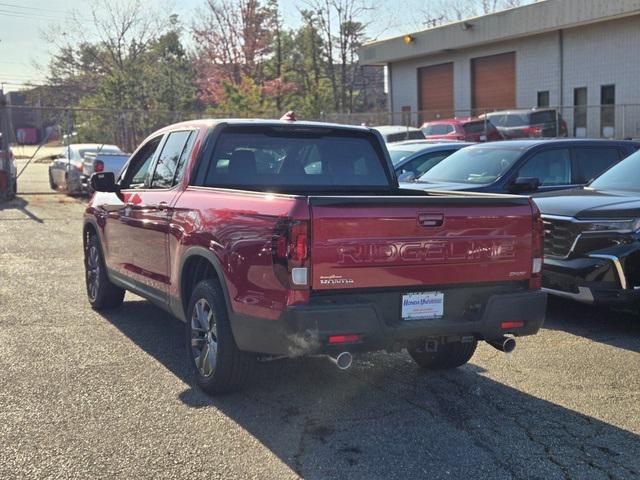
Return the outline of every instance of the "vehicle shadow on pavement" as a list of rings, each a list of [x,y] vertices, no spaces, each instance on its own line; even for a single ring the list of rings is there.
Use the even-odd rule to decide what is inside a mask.
[[[38,223],[44,223],[44,220],[39,217],[32,212],[27,208],[29,202],[22,197],[18,196],[12,200],[0,202],[0,211],[13,209],[18,211],[22,213],[32,220]]]
[[[640,354],[640,314],[631,312],[623,312],[550,297],[545,328],[562,331],[598,342],[635,352]]]
[[[349,372],[340,372],[324,358],[306,358],[260,363],[247,390],[233,395],[210,397],[193,386],[178,394],[183,403],[206,414],[208,409],[221,412],[272,452],[295,472],[304,478],[484,478],[528,478],[555,479],[584,478],[640,478],[639,436],[594,418],[541,399],[487,378],[482,369],[472,364],[448,373],[426,373],[419,370],[406,354],[381,354],[360,355]],[[122,308],[101,315],[133,342],[189,386],[194,384],[186,361],[184,324],[145,301],[127,301]]]

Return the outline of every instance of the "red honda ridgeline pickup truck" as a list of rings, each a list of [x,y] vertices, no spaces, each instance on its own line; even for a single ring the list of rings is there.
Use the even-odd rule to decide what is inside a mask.
[[[85,211],[84,236],[87,293],[92,306],[98,310],[122,305],[125,289],[141,295],[186,322],[186,348],[199,386],[210,394],[238,390],[245,384],[256,359],[325,354],[343,369],[351,366],[352,352],[406,349],[422,368],[452,368],[468,363],[481,339],[506,352],[516,347],[513,337],[536,334],[545,317],[546,295],[540,291],[543,226],[536,206],[526,197],[473,194],[458,195],[399,189],[383,140],[375,130],[359,127],[290,121],[202,120],[168,126],[147,138],[129,160],[116,183],[113,173],[95,173],[91,181],[96,192]]]

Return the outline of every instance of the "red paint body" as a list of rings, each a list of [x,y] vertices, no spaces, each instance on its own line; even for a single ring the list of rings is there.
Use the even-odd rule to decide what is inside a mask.
[[[352,202],[330,204],[313,200],[333,197],[274,194],[218,188],[190,186],[192,174],[201,149],[211,131],[211,123],[196,122],[182,125],[200,129],[182,182],[173,188],[164,190],[138,189],[112,193],[96,193],[86,210],[86,219],[97,226],[108,269],[141,288],[149,288],[148,298],[168,305],[175,314],[182,317],[181,270],[186,253],[197,247],[213,254],[221,270],[232,314],[277,321],[291,305],[306,305],[318,293],[401,288],[408,292],[430,285],[480,285],[492,282],[519,282],[527,286],[532,277],[533,218],[537,214],[530,201],[510,197],[487,204],[471,196],[449,201],[443,196],[403,196],[400,191],[397,197],[352,197]],[[279,279],[274,261],[274,237],[283,221],[298,221],[309,228],[308,248],[299,248],[302,255],[308,251],[309,286],[289,288]],[[106,196],[116,196],[129,206],[122,211],[106,213],[100,206]],[[360,204],[358,198],[369,201]]]

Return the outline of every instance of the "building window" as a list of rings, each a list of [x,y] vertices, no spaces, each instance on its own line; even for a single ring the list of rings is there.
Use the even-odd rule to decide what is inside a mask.
[[[537,94],[537,107],[549,107],[550,105],[550,96],[549,91],[539,91]]]
[[[615,136],[615,85],[607,85],[601,87],[601,135],[604,137],[611,138]]]
[[[580,138],[585,138],[587,135],[587,87],[574,88],[574,136]]]

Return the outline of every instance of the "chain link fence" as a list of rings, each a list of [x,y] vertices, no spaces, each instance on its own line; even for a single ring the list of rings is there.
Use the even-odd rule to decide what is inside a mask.
[[[154,131],[169,124],[192,119],[212,117],[204,112],[135,110],[121,110],[78,108],[61,108],[14,106],[8,105],[4,113],[9,125],[9,143],[16,145],[54,143],[62,144],[77,143],[97,143],[114,144],[131,153],[146,136]],[[556,119],[557,136],[587,138],[640,139],[640,105],[592,105],[573,107],[551,107],[538,110],[552,110],[552,114]],[[314,118],[299,118],[299,120],[312,120],[354,125],[378,126],[383,125],[398,125],[410,127],[420,127],[424,122],[443,119],[469,117],[493,113],[496,109],[484,110],[418,111],[349,113],[323,113]],[[277,113],[264,118],[278,118]],[[240,114],[235,117],[247,117]]]

